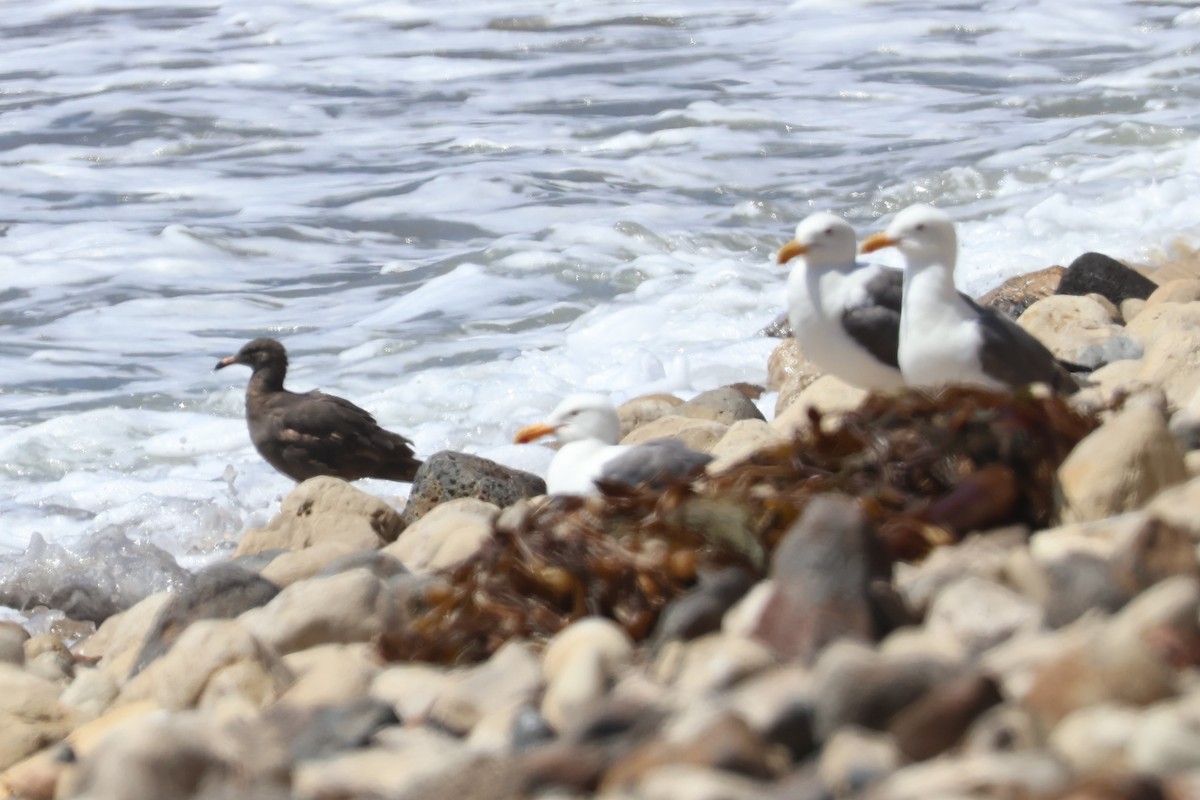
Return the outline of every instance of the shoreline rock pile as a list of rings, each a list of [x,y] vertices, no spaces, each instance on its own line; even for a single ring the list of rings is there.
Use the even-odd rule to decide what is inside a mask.
[[[1175,280],[1151,291],[1053,294],[1062,273],[1038,275],[1032,303],[1013,284],[996,295],[1060,357],[1093,369],[1088,387],[1069,400],[1032,390],[1009,395],[962,388],[868,396],[812,369],[790,339],[772,357],[768,388],[780,394],[771,423],[747,399],[754,387],[725,387],[685,403],[667,396],[640,397],[621,408],[626,443],[671,434],[714,456],[704,479],[653,493],[615,486],[592,498],[542,498],[537,480],[452,454],[430,457],[404,512],[330,477],[299,484],[267,526],[244,534],[237,555],[90,627],[69,623],[32,637],[17,624],[0,625],[0,797],[116,800],[250,797],[307,800],[409,798],[765,798],[1182,800],[1200,795],[1200,283]]]

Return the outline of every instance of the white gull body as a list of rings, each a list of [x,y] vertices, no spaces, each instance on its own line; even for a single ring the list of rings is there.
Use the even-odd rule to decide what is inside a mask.
[[[806,357],[824,372],[863,389],[886,390],[899,388],[905,385],[897,360],[900,321],[902,272],[882,265],[856,261],[856,239],[853,229],[844,219],[827,212],[820,212],[803,219],[796,228],[795,237],[780,250],[777,260],[781,265],[799,257],[802,263],[791,269],[787,289],[789,319],[793,333]]]
[[[982,307],[956,290],[954,280],[958,241],[953,223],[947,214],[928,205],[914,205],[900,212],[884,233],[871,236],[863,244],[864,253],[891,246],[898,247],[905,260],[898,361],[906,382],[913,386],[934,387],[949,384],[971,384],[994,389],[1012,389],[1041,381],[1066,394],[1079,388],[1077,382],[1039,341],[1013,321],[991,309]]]

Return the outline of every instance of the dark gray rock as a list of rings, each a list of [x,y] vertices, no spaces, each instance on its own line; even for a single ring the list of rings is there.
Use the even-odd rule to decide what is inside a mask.
[[[452,451],[440,451],[427,459],[415,475],[410,496],[403,515],[405,524],[409,525],[422,517],[438,504],[461,497],[470,497],[489,502],[504,508],[523,498],[531,497],[546,493],[545,482],[539,477],[530,473],[513,469],[478,456]]]
[[[1100,294],[1118,306],[1126,299],[1132,298],[1145,299],[1157,288],[1157,284],[1135,270],[1103,254],[1090,252],[1078,257],[1069,265],[1056,290],[1056,294],[1073,295]]]
[[[690,640],[719,629],[724,615],[728,609],[744,596],[754,584],[754,576],[746,569],[737,566],[724,569],[714,574],[701,575],[697,585],[667,606],[660,618],[651,639],[652,649],[656,650],[667,642],[674,640]]]
[[[370,745],[375,734],[387,727],[401,724],[390,703],[367,697],[362,697],[340,705],[313,709],[281,705],[267,712],[266,719],[277,727],[284,739],[290,743],[290,752],[293,759],[301,761],[328,757],[344,751],[363,748]]]
[[[1003,701],[999,687],[994,679],[986,675],[971,673],[934,687],[922,697],[899,712],[890,723],[889,730],[899,750],[912,761],[920,761],[935,757],[955,746],[975,720],[984,712]]]

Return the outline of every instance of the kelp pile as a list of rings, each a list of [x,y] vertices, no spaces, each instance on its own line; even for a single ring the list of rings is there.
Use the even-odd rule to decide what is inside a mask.
[[[1056,467],[1097,422],[1074,411],[1060,397],[987,392],[962,386],[931,395],[919,392],[872,396],[826,432],[815,415],[810,431],[783,445],[763,450],[716,476],[658,491],[611,487],[601,498],[557,498],[501,517],[492,540],[468,560],[440,576],[407,626],[380,637],[378,648],[384,659],[459,663],[483,660],[512,637],[543,640],[583,615],[601,615],[619,622],[635,641],[648,637],[665,606],[696,583],[698,573],[736,564],[764,576],[773,549],[813,496],[835,491],[858,498],[894,560],[920,559],[938,544],[956,541],[967,532],[1018,523],[1035,529],[1049,524],[1055,511]]]

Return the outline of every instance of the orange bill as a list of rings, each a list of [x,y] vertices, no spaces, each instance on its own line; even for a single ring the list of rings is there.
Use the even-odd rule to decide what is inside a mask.
[[[807,252],[807,248],[796,241],[792,240],[785,244],[780,250],[777,256],[777,264],[782,265],[787,263],[794,258]]]
[[[898,246],[899,240],[888,237],[885,233],[880,232],[870,235],[861,245],[860,252],[865,254],[884,248]]]
[[[529,425],[522,428],[517,432],[514,438],[514,443],[523,444],[531,442],[537,439],[555,433],[556,427],[547,423],[542,422]]]

